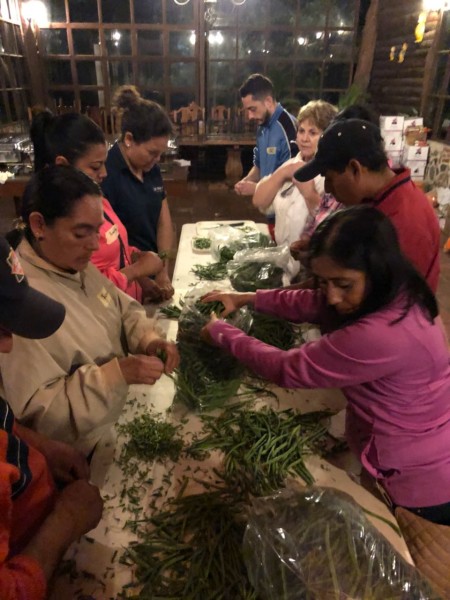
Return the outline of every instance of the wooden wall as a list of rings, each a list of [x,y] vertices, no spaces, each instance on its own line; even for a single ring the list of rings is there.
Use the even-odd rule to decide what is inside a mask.
[[[420,44],[415,42],[415,31],[422,8],[422,0],[379,0],[378,32],[369,91],[372,102],[381,114],[405,114],[414,115],[421,114],[426,117],[427,97],[434,77],[433,66],[435,35],[439,25],[438,13],[429,13],[427,18],[424,39]],[[407,44],[403,62],[398,61],[403,44]],[[393,54],[394,60],[389,60],[394,46]]]

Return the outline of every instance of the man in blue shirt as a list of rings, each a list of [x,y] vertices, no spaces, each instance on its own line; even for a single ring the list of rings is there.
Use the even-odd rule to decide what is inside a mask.
[[[239,91],[244,109],[248,112],[249,118],[256,121],[259,125],[257,133],[256,145],[254,149],[253,166],[247,175],[235,185],[235,191],[240,195],[253,195],[258,181],[263,177],[271,174],[288,159],[298,154],[298,148],[296,143],[297,127],[296,119],[291,115],[276,101],[272,82],[266,77],[260,74],[253,74],[244,82]]]

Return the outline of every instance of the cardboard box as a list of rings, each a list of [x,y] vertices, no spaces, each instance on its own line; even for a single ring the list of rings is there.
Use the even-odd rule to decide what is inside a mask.
[[[384,139],[385,149],[387,153],[389,153],[397,151],[401,151],[403,148],[403,136],[402,131],[382,131],[382,136]]]
[[[427,161],[425,160],[423,161],[405,161],[404,166],[411,170],[411,179],[422,179],[424,178]]]
[[[426,160],[428,159],[429,150],[429,146],[425,146],[413,145],[415,146],[404,145],[402,155],[403,153],[403,162],[407,161]]]
[[[404,123],[404,116],[380,116],[380,129],[386,131],[403,131]]]
[[[404,119],[403,128],[404,132],[408,127],[423,127],[423,117],[416,117],[412,118],[406,118]]]

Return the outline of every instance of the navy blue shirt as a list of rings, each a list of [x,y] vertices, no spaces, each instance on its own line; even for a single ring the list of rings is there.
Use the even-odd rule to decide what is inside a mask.
[[[150,171],[144,173],[142,182],[130,170],[120,150],[118,142],[109,150],[106,162],[107,176],[103,181],[101,185],[104,194],[127,230],[130,245],[134,246],[141,250],[157,252],[157,231],[162,203],[166,196],[159,166],[155,165]]]

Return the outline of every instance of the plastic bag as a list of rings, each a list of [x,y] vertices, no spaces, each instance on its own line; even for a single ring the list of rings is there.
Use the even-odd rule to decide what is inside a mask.
[[[236,252],[246,249],[251,248],[267,247],[271,244],[271,240],[268,234],[262,233],[256,230],[248,231],[234,227],[226,226],[216,228],[210,235],[211,245],[210,251],[213,258],[217,261],[227,261],[232,260]]]
[[[191,289],[185,297],[183,303],[183,308],[179,318],[177,339],[180,355],[180,364],[176,373],[176,399],[181,401],[191,408],[201,410],[208,410],[220,407],[229,399],[237,393],[244,370],[243,366],[236,358],[219,348],[211,346],[201,340],[200,331],[209,320],[212,309],[218,311],[218,307],[200,302],[202,296],[213,289],[217,289],[217,285],[208,287],[203,285]],[[226,321],[246,332],[251,327],[252,317],[248,309],[243,308],[229,316]]]
[[[258,289],[275,289],[289,284],[290,278],[286,271],[289,261],[290,254],[287,246],[284,245],[280,246],[243,250],[236,253],[233,260],[227,263],[227,270],[231,284],[235,290],[245,292],[252,292]]]
[[[362,509],[346,494],[337,490],[322,488],[307,488],[303,490],[286,489],[269,497],[255,499],[244,537],[244,558],[250,580],[259,598],[266,600],[357,600],[438,600],[437,596],[416,570],[405,561],[367,519]]]

